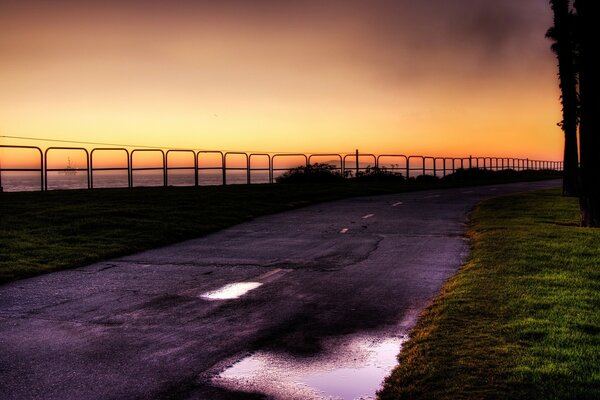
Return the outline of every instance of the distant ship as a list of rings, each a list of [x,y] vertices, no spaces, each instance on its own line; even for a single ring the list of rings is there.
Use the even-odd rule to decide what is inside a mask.
[[[77,170],[75,168],[71,163],[71,161],[69,157],[68,159],[67,165],[66,167],[61,173],[68,176],[76,175],[77,174]]]

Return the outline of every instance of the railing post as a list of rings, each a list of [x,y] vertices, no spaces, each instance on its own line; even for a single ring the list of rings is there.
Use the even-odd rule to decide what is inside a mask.
[[[469,169],[472,169],[472,157],[470,154],[469,159]]]
[[[358,177],[359,169],[359,151],[360,150],[356,149],[356,167],[355,171],[356,171],[355,177]]]
[[[127,154],[127,167],[128,173],[127,171],[128,179],[128,188],[130,189],[132,188],[133,176],[132,161],[130,157],[130,153],[128,151]]]
[[[166,187],[167,187],[168,182],[167,179],[167,171],[166,156],[163,151],[163,186]]]
[[[246,165],[247,172],[246,176],[247,180],[247,184],[250,185],[251,181],[250,161],[250,159],[248,155],[247,154]]]
[[[195,152],[193,152],[194,154],[194,186],[197,187],[199,186],[198,164],[198,159]]]

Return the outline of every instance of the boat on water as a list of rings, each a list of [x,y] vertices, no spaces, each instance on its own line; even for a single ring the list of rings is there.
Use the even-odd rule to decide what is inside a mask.
[[[76,169],[72,164],[70,158],[68,158],[68,160],[67,165],[63,171],[60,171],[60,174],[61,173],[68,176],[76,175],[77,174],[77,170]]]

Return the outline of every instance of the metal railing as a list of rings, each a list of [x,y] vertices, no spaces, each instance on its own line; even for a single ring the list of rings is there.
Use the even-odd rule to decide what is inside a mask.
[[[200,151],[189,149],[129,149],[122,147],[101,147],[89,149],[82,147],[48,147],[44,149],[36,146],[0,145],[0,149],[5,152],[13,150],[30,151],[37,155],[39,162],[37,167],[7,167],[5,160],[0,159],[0,189],[2,185],[2,172],[32,172],[39,173],[39,190],[49,190],[49,172],[66,173],[85,172],[87,188],[94,188],[94,173],[104,171],[127,172],[127,187],[135,187],[134,172],[145,171],[157,171],[162,177],[160,186],[169,186],[169,171],[193,171],[193,186],[201,186],[209,183],[203,181],[203,172],[214,171],[221,181],[216,184],[229,185],[228,172],[242,172],[243,178],[236,183],[252,184],[252,173],[262,172],[267,174],[266,182],[272,183],[276,182],[276,177],[296,166],[308,166],[317,158],[332,158],[324,163],[334,165],[334,169],[344,176],[356,176],[370,168],[382,169],[394,173],[401,173],[407,178],[423,175],[432,175],[444,177],[461,169],[474,168],[495,171],[511,169],[516,171],[531,170],[549,170],[562,171],[563,165],[561,161],[534,160],[517,158],[485,157],[465,157],[459,158],[426,156],[418,155],[353,153],[349,154],[331,153],[260,153],[244,152]],[[75,167],[69,166],[64,168],[48,167],[48,155],[59,150],[63,152],[78,153],[83,157],[85,167]],[[126,160],[126,166],[116,166],[112,165],[101,167],[94,166],[94,155],[100,152],[124,153]],[[137,164],[135,154],[157,154],[160,165],[149,166]],[[189,154],[191,161],[183,165],[175,166],[169,163],[176,154]],[[216,156],[216,164],[205,166],[202,159],[210,155]],[[253,161],[263,159],[263,166],[254,166]],[[302,160],[294,165],[289,165],[292,158]],[[235,163],[231,160],[235,157],[242,160]],[[282,165],[287,160],[287,165]]]

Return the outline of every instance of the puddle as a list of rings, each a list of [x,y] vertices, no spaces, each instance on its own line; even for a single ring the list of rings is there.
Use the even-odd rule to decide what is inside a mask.
[[[230,389],[252,392],[260,392],[277,399],[334,400],[376,399],[375,392],[379,390],[384,379],[396,364],[396,357],[406,339],[402,337],[393,337],[381,338],[370,336],[355,336],[330,341],[324,345],[329,349],[323,357],[296,358],[286,355],[259,351],[234,364],[212,380],[213,384]]]
[[[228,284],[216,290],[207,292],[201,295],[200,297],[209,300],[217,300],[236,299],[250,291],[259,287],[263,284],[262,283],[256,282],[240,282],[236,283]]]

